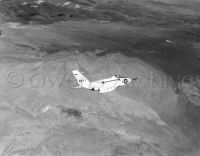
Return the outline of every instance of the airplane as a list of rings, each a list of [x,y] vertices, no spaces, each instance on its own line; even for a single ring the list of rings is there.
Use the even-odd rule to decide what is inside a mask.
[[[94,81],[95,82],[90,82],[87,78],[83,76],[81,72],[77,70],[73,70],[72,72],[77,81],[79,85],[79,86],[72,88],[84,88],[88,89],[92,91],[100,91],[98,92],[103,93],[110,92],[121,86],[124,86],[128,84],[133,80],[137,80],[139,78],[132,78],[124,77],[117,75],[112,76],[112,77],[100,80]]]

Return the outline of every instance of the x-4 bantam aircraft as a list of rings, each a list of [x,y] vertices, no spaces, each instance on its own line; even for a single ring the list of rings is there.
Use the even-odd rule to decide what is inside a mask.
[[[79,86],[73,88],[85,88],[94,91],[100,91],[98,92],[103,93],[110,92],[121,86],[124,86],[128,84],[133,80],[137,80],[139,78],[134,78],[134,79],[126,77],[122,77],[118,75],[115,75],[109,78],[96,81],[92,82],[91,82],[86,78],[82,75],[82,73],[77,70],[73,70],[72,72],[75,78],[76,78],[79,85]]]

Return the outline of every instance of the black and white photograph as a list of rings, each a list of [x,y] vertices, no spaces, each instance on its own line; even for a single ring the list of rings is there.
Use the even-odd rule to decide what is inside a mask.
[[[0,0],[0,156],[200,156],[200,0]]]

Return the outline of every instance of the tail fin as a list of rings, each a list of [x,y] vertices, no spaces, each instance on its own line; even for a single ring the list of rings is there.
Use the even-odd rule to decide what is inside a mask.
[[[80,86],[74,88],[80,88],[82,87],[85,88],[90,88],[90,84],[89,80],[82,75],[81,72],[80,72],[77,70],[73,70],[72,72],[77,81],[79,85]]]

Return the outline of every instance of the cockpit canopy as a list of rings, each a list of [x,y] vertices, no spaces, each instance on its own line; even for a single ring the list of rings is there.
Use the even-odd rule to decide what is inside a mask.
[[[123,77],[119,75],[113,75],[117,78],[125,78],[127,77]]]

